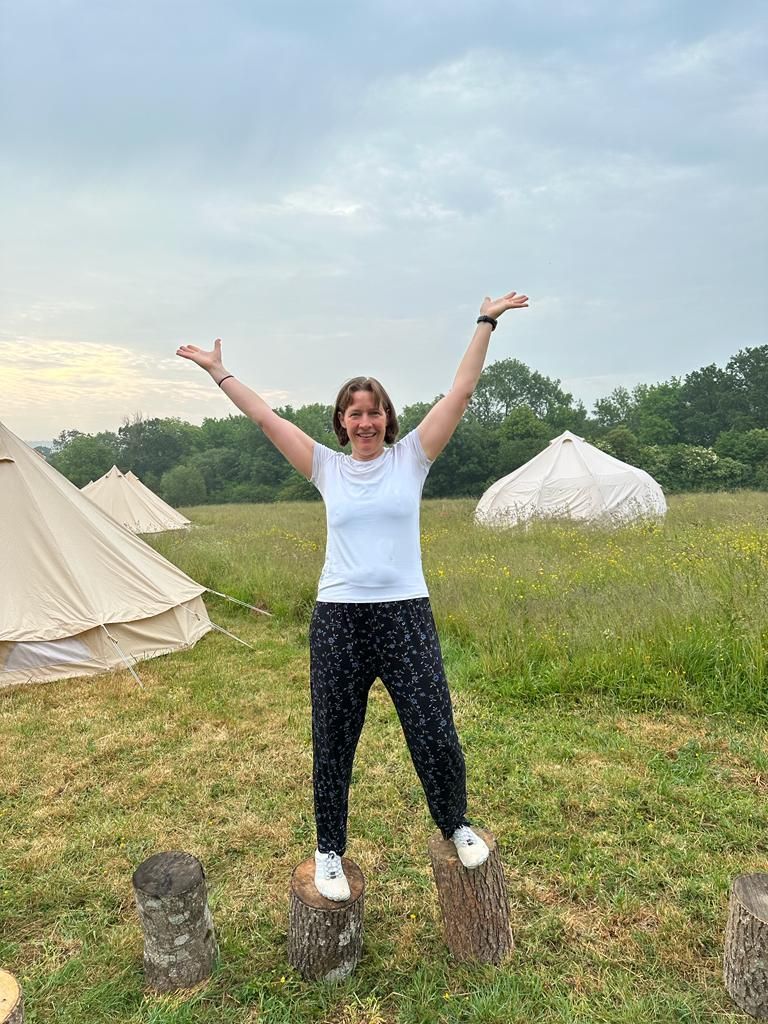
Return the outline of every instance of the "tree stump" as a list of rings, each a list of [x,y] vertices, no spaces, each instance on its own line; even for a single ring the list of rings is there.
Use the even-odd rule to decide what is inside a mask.
[[[288,962],[307,980],[338,981],[350,976],[360,959],[363,939],[364,878],[359,866],[346,858],[341,859],[351,892],[350,899],[344,902],[331,901],[320,895],[314,885],[315,861],[313,856],[295,867],[291,880],[288,937]]]
[[[758,1019],[768,1019],[768,873],[756,873],[737,877],[733,883],[730,897],[728,922],[726,927],[724,961],[724,979],[726,988],[733,1001],[745,1012]]]
[[[154,855],[140,865],[133,874],[134,893],[144,936],[144,969],[147,986],[159,992],[167,992],[192,987],[210,976],[217,954],[217,948],[212,917],[208,907],[204,869],[196,857],[184,852],[167,852]]]
[[[461,864],[454,842],[444,839],[440,833],[433,835],[429,842],[429,852],[443,919],[445,942],[454,956],[460,960],[500,964],[514,947],[509,918],[509,907],[502,866],[494,836],[476,827],[475,830],[488,844],[490,852],[488,859],[477,868],[467,869]]]
[[[23,997],[20,987],[14,976],[0,968],[0,1024],[24,1024],[25,1016],[24,1012]]]

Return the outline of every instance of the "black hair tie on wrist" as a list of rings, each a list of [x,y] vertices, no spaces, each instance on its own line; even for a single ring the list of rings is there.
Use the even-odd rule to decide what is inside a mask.
[[[476,324],[487,323],[491,325],[491,329],[493,332],[496,328],[498,320],[486,315],[482,315],[478,317]]]
[[[222,383],[228,379],[235,377],[231,374],[226,376],[219,381],[217,383],[220,388],[222,384]]]

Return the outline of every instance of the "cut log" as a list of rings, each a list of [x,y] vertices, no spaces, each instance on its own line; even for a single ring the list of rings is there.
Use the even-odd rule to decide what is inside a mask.
[[[0,1024],[23,1024],[25,1018],[22,991],[14,976],[0,968]]]
[[[134,893],[144,937],[144,968],[146,984],[155,991],[166,992],[193,987],[211,975],[217,954],[217,948],[212,918],[208,905],[204,870],[200,862],[190,854],[176,851],[156,854],[141,864],[133,874]]]
[[[733,883],[730,897],[729,912],[725,935],[724,978],[726,989],[735,1003],[748,1014],[759,1019],[768,1019],[768,873],[756,873],[737,877]]]
[[[295,867],[291,880],[288,937],[288,962],[307,980],[338,981],[350,976],[360,959],[363,939],[364,878],[359,866],[346,858],[341,859],[351,892],[350,899],[343,902],[331,901],[320,895],[314,884],[315,860],[313,856]]]
[[[454,842],[444,839],[440,833],[433,835],[429,842],[429,852],[443,919],[445,942],[454,956],[460,960],[500,964],[514,948],[509,917],[509,907],[502,865],[495,839],[490,833],[475,827],[475,832],[484,839],[490,850],[489,858],[477,868],[467,869],[461,864]]]

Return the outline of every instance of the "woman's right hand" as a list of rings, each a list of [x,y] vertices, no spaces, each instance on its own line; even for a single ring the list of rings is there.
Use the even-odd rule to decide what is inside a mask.
[[[184,345],[180,346],[176,353],[177,355],[194,362],[210,373],[215,376],[215,372],[223,369],[221,350],[221,340],[216,338],[213,350],[209,351],[204,350],[194,345]]]

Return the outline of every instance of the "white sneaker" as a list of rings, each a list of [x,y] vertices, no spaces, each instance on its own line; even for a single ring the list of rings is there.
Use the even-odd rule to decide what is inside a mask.
[[[489,848],[483,839],[479,836],[466,824],[456,829],[451,838],[455,845],[460,859],[463,866],[469,869],[476,868],[486,861],[489,855]]]
[[[315,876],[314,880],[316,888],[323,897],[335,901],[345,901],[349,899],[351,894],[348,882],[345,876],[341,859],[333,850],[328,853],[321,853],[316,849],[315,854]]]

